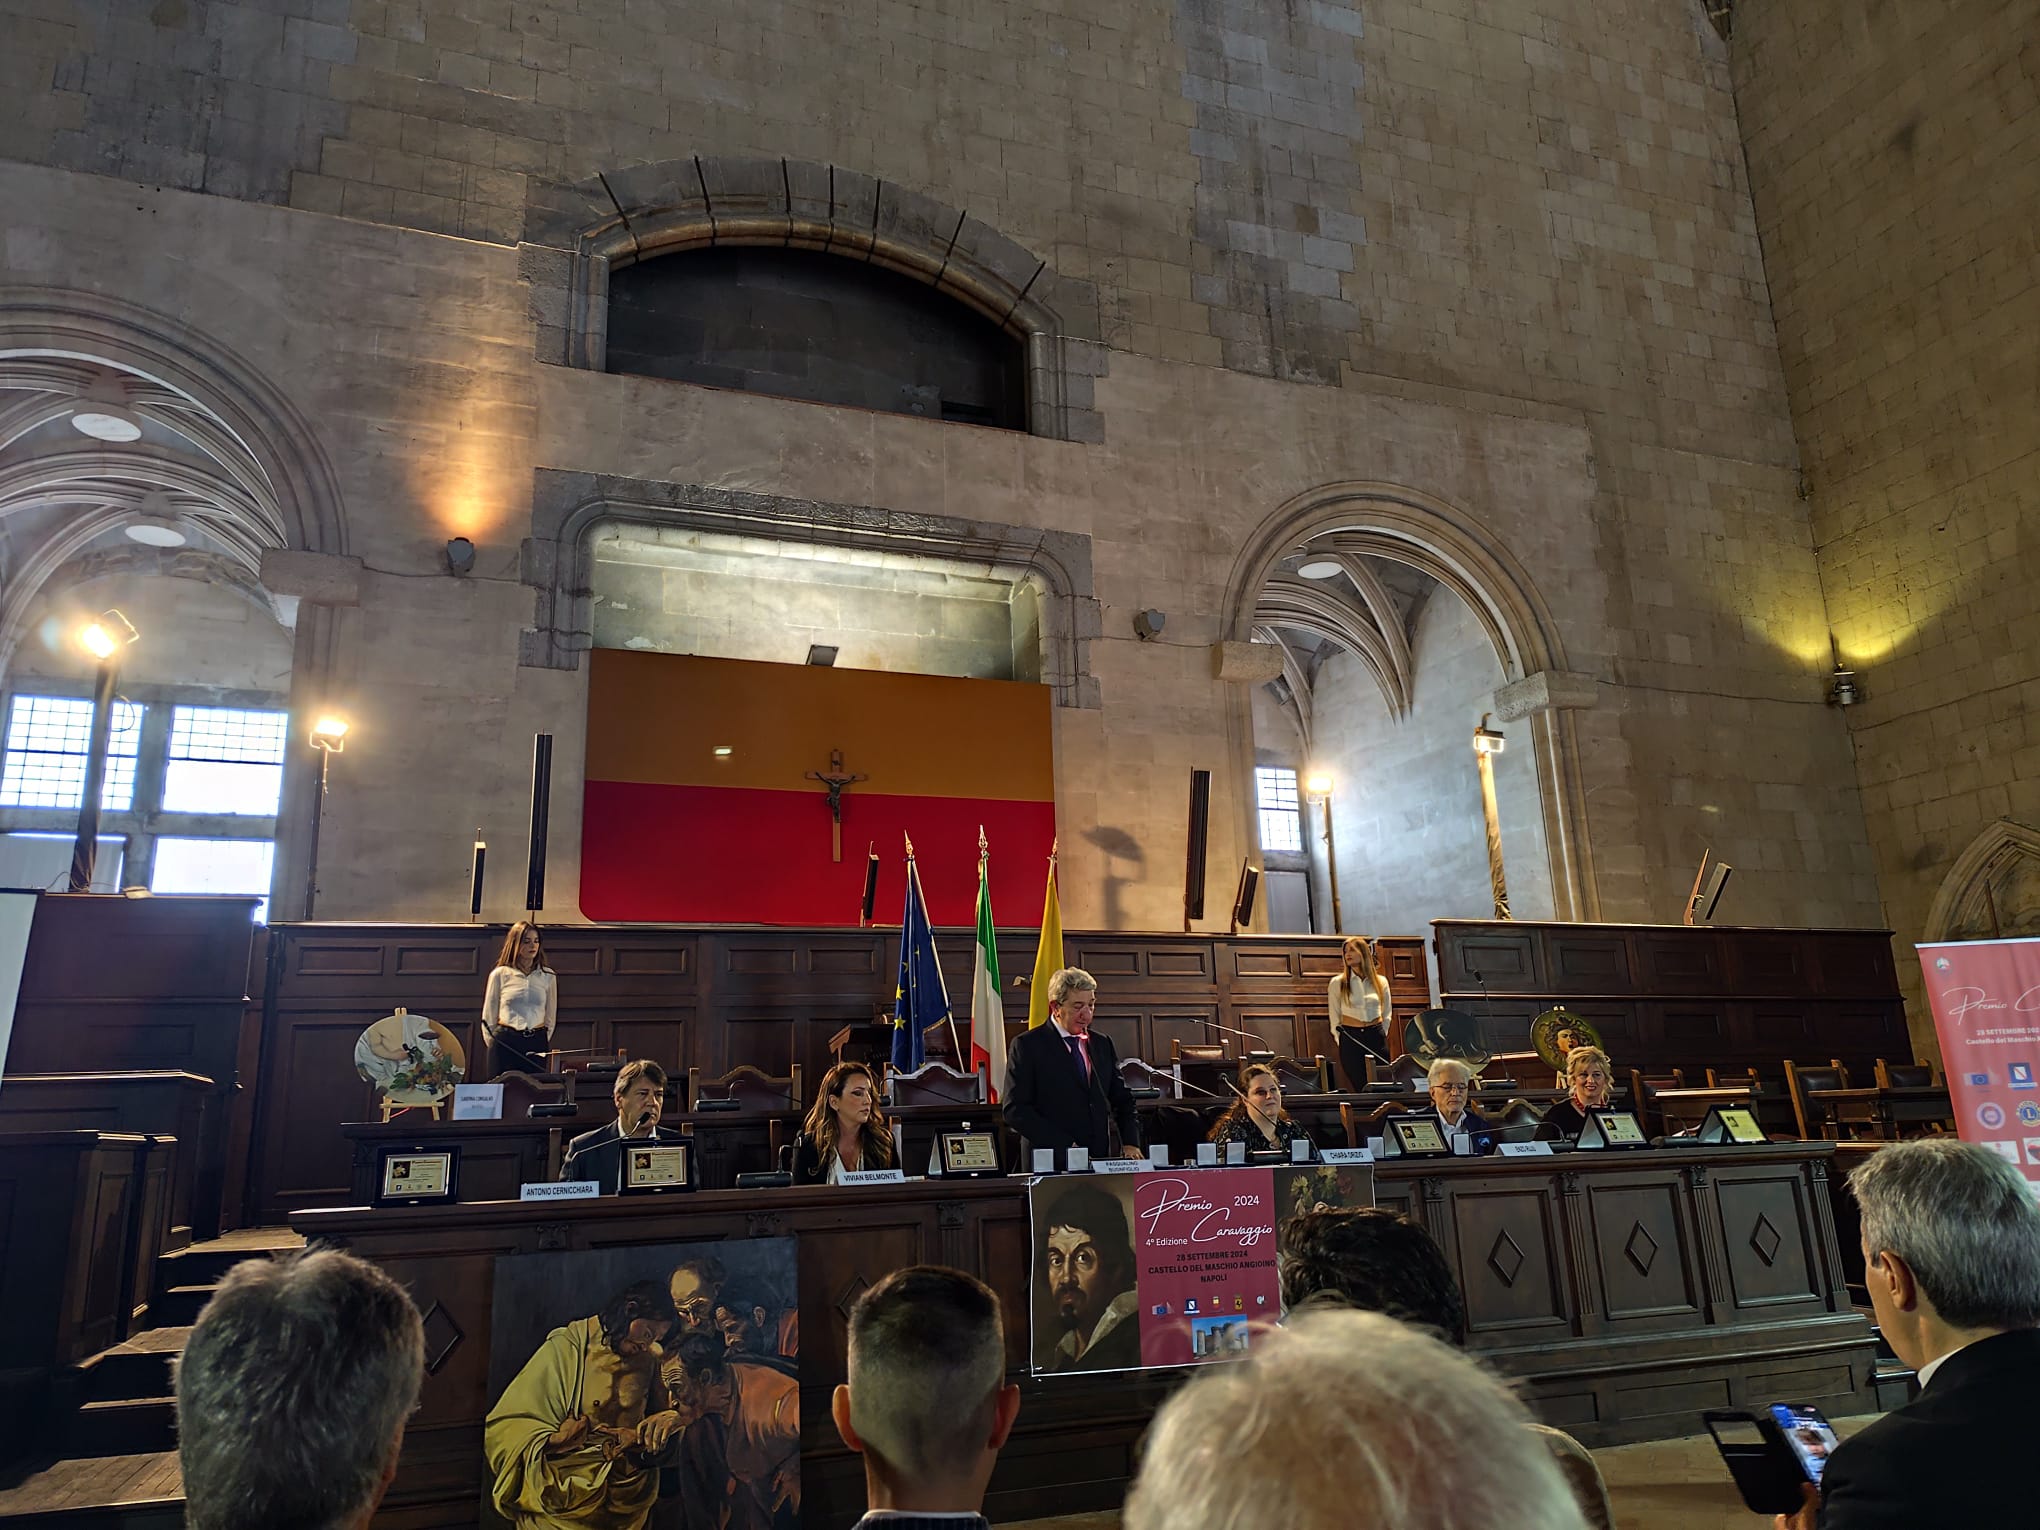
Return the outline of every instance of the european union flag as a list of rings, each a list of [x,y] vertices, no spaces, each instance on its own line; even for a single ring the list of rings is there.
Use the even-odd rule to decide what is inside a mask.
[[[951,1013],[910,841],[907,850],[907,892],[902,924],[900,964],[897,987],[891,1065],[895,1072],[916,1070],[924,1064],[923,1036],[926,1029],[949,1019]]]

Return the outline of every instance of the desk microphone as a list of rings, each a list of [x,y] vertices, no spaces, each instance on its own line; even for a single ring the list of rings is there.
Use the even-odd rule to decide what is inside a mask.
[[[648,1122],[652,1119],[653,1113],[652,1109],[646,1108],[641,1114],[632,1130],[632,1135],[643,1129]]]

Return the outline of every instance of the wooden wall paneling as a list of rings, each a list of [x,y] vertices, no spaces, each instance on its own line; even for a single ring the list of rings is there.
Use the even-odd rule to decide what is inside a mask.
[[[621,1013],[612,1015],[602,1028],[607,1031],[601,1043],[606,1049],[622,1049],[633,1059],[646,1058],[656,1061],[671,1075],[685,1072],[695,1025],[695,1013],[692,1006],[658,1013]]]
[[[1773,1163],[1740,1170],[1716,1169],[1713,1178],[1732,1306],[1740,1315],[1826,1307],[1817,1224],[1799,1165]]]
[[[142,1194],[147,1139],[129,1134],[99,1134],[98,1147],[79,1156],[77,1188],[79,1219],[75,1225],[81,1241],[72,1245],[76,1260],[66,1271],[67,1293],[74,1319],[57,1356],[59,1363],[76,1363],[120,1341],[127,1331],[124,1309],[136,1257],[132,1242],[138,1231],[135,1201]]]
[[[1509,998],[1491,1000],[1477,999],[1462,1000],[1450,1006],[1474,1017],[1479,1023],[1479,1032],[1482,1044],[1493,1053],[1528,1051],[1531,1021],[1542,1007],[1539,1001]]]
[[[1252,1007],[1237,1009],[1227,1023],[1237,1031],[1257,1038],[1257,1042],[1248,1042],[1243,1035],[1222,1033],[1213,1039],[1228,1041],[1234,1050],[1266,1050],[1285,1056],[1309,1055],[1307,1044],[1308,1033],[1303,1012],[1297,1008]]]
[[[1829,998],[1864,998],[1888,996],[1897,988],[1890,932],[1827,932],[1812,944],[1812,965],[1818,992]]]
[[[1561,995],[1598,995],[1621,994],[1633,991],[1634,979],[1629,941],[1620,929],[1608,930],[1591,927],[1541,926],[1539,931],[1543,969],[1548,976],[1550,993]]]
[[[1524,924],[1512,926],[1486,922],[1434,921],[1437,934],[1438,979],[1443,992],[1551,993],[1551,982],[1541,963],[1541,947],[1534,925]]]
[[[1300,952],[1292,948],[1262,943],[1229,942],[1225,948],[1228,972],[1227,977],[1231,986],[1253,985],[1274,982],[1289,986],[1300,981]],[[1150,952],[1150,963],[1160,953]]]
[[[1216,1028],[1221,1017],[1216,1003],[1157,1004],[1144,1009],[1144,1036],[1139,1046],[1130,1051],[1121,1051],[1121,1056],[1137,1056],[1154,1067],[1167,1068],[1172,1060],[1172,1043],[1207,1045],[1229,1042],[1236,1053],[1239,1046],[1237,1038],[1229,1038]],[[1120,1039],[1115,1035],[1115,1047]]]
[[[1820,942],[1795,931],[1741,931],[1727,944],[1727,978],[1733,992],[1751,997],[1808,993],[1814,981],[1813,956]]]
[[[127,1258],[119,1307],[123,1340],[151,1327],[150,1314],[156,1287],[157,1261],[165,1251],[170,1228],[172,1176],[178,1145],[173,1137],[148,1134],[136,1154],[136,1191],[131,1203],[131,1223],[126,1235]]]
[[[275,1016],[264,1052],[256,1113],[255,1202],[261,1217],[278,1220],[291,1209],[335,1203],[335,1196],[351,1194],[351,1166],[338,1129],[345,1123],[366,1120],[374,1109],[374,1092],[354,1069],[353,1052],[364,1024],[359,1012],[337,1016],[318,1011],[283,1011]]]
[[[1585,1210],[1593,1230],[1591,1268],[1598,1287],[1598,1310],[1609,1330],[1644,1332],[1690,1327],[1707,1319],[1698,1272],[1700,1264],[1691,1208],[1684,1185],[1655,1169],[1632,1176],[1602,1175],[1584,1181]]]
[[[1630,935],[1634,947],[1637,981],[1641,992],[1656,995],[1716,995],[1727,991],[1727,975],[1721,936],[1711,928],[1657,930],[1639,926]]]
[[[1572,1334],[1574,1315],[1567,1289],[1566,1231],[1560,1211],[1554,1175],[1527,1177],[1519,1187],[1469,1186],[1447,1190],[1445,1213],[1466,1300],[1468,1346],[1474,1348],[1560,1338]]]
[[[1649,1056],[1666,1057],[1723,1058],[1732,1055],[1733,1045],[1730,1020],[1731,1004],[1718,999],[1669,1000],[1642,1000],[1636,1006],[1642,1050]]]

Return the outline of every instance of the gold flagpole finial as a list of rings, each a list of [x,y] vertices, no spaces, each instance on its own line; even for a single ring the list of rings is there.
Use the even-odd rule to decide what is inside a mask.
[[[903,831],[903,839],[905,846],[905,853],[907,857],[912,858],[915,854],[912,844],[910,836]]]
[[[981,823],[979,830],[978,845],[981,861],[988,856],[988,841],[984,827]]]

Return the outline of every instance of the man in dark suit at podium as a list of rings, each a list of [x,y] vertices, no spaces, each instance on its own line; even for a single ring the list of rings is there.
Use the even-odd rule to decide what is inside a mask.
[[[597,1180],[604,1195],[618,1194],[625,1143],[647,1145],[658,1142],[683,1140],[676,1135],[661,1134],[658,1123],[662,1115],[667,1078],[659,1063],[639,1058],[624,1064],[618,1073],[613,1094],[618,1120],[573,1138],[567,1146],[559,1178],[563,1181]]]
[[[1782,1530],[1916,1530],[1927,1526],[2009,1525],[2030,1515],[2033,1394],[2040,1377],[2040,1216],[2031,1187],[2013,1164],[1984,1146],[1938,1137],[1887,1145],[1856,1170],[1849,1185],[1859,1201],[1868,1292],[1880,1330],[1900,1359],[1915,1368],[1922,1392],[1914,1401],[1874,1422],[1834,1449],[1800,1513],[1775,1521]]]
[[[1003,1119],[1022,1139],[1023,1155],[1037,1148],[1085,1147],[1093,1157],[1140,1156],[1137,1115],[1132,1095],[1120,1076],[1115,1049],[1107,1036],[1093,1032],[1097,986],[1095,979],[1082,969],[1064,968],[1051,976],[1048,992],[1049,1022],[1026,1032],[1012,1044],[1002,1099]]]

